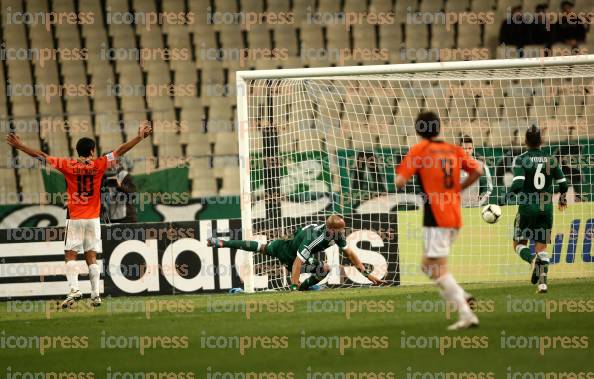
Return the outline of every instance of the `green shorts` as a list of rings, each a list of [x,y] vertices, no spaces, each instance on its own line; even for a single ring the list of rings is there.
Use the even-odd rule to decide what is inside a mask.
[[[291,248],[291,240],[273,240],[267,244],[266,254],[276,258],[282,263],[286,265],[288,268],[290,270],[294,261],[296,257],[296,251]]]
[[[544,210],[539,208],[538,206],[533,206],[520,209],[516,216],[514,224],[514,241],[521,241],[525,240],[548,244],[551,244],[551,238],[553,222],[553,208],[551,205],[547,205]]]

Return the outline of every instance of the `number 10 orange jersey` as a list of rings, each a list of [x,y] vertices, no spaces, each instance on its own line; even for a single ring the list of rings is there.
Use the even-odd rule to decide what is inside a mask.
[[[68,200],[68,219],[92,219],[100,216],[101,208],[101,184],[103,175],[109,166],[115,161],[115,156],[113,152],[95,159],[69,159],[53,157],[48,157],[47,162],[63,174],[66,180]]]

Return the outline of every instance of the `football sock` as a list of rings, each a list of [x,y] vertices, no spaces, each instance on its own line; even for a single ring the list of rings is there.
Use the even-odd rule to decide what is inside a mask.
[[[529,247],[525,245],[520,244],[516,246],[516,251],[523,260],[531,264],[534,258],[535,254],[531,251]]]
[[[464,296],[464,290],[460,287],[451,273],[446,273],[434,281],[441,289],[440,293],[445,300],[454,303],[457,308],[458,312],[461,317],[465,317],[472,314],[472,312]]]
[[[223,247],[225,247],[239,249],[246,251],[258,252],[259,247],[260,243],[256,241],[242,240],[229,240],[227,241],[222,241]]]
[[[542,283],[547,284],[548,268],[550,261],[550,260],[547,253],[545,252],[541,252],[537,254],[537,263],[539,266],[539,283]]]
[[[74,260],[70,260],[66,262],[66,275],[69,286],[71,290],[78,290],[79,288],[78,279],[78,275],[77,262]]]
[[[98,264],[95,263],[88,266],[89,271],[89,275],[91,286],[91,297],[94,297],[99,296],[99,287],[100,273]]]

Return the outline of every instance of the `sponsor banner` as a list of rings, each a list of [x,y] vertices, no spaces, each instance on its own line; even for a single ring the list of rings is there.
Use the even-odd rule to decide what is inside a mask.
[[[206,239],[211,236],[236,239],[241,239],[241,220],[205,220],[197,222],[113,225],[105,229],[104,247],[105,277],[105,292],[113,296],[219,292],[242,286],[239,274],[240,268],[245,265],[244,254],[239,253],[234,249],[224,248],[214,249],[206,246]]]
[[[120,224],[102,226],[102,251],[98,256],[98,262],[101,268],[100,290],[103,296],[161,295],[222,292],[243,285],[251,255],[241,250],[222,248],[214,249],[206,246],[206,238],[213,236],[229,239],[241,239],[241,220],[209,220],[169,223]],[[62,298],[68,289],[65,275],[64,254],[64,227],[49,227],[43,228],[0,229],[0,299],[35,298]],[[376,274],[394,284],[400,283],[397,232],[389,227],[394,224],[396,215],[376,214],[348,216],[347,240],[363,262],[368,265]],[[324,260],[334,267],[344,266],[342,270],[330,273],[323,283],[330,286],[355,285],[368,285],[367,281],[339,252],[335,245],[326,250]],[[324,222],[324,216],[284,219],[287,233],[292,234],[296,227],[313,222]],[[78,258],[80,290],[88,296],[91,288],[88,276],[88,270],[83,258],[80,254]],[[270,285],[269,280],[278,280],[260,272],[256,270],[256,289],[281,288],[278,283]],[[256,254],[256,266],[264,257]],[[263,220],[259,220],[258,225],[264,226]]]
[[[489,282],[520,281],[530,284],[531,266],[522,260],[512,247],[513,226],[518,206],[502,206],[502,216],[496,224],[488,224],[482,220],[479,208],[463,208],[462,213],[464,225],[452,247],[449,258],[448,265],[458,281],[465,282]],[[592,248],[592,238],[594,234],[594,202],[570,204],[565,212],[561,212],[555,207],[552,240],[546,251],[551,258],[551,265],[548,274],[552,284],[557,278],[567,278],[594,277],[594,252]],[[422,229],[422,210],[410,210],[398,212],[399,230],[399,255],[402,284],[430,283],[419,267],[421,258],[423,238]]]
[[[29,228],[0,230],[0,298],[46,297],[47,296],[64,295],[68,289],[65,275],[64,252],[64,228]],[[88,277],[88,270],[82,256],[78,263],[81,274],[79,280],[80,289],[85,293],[90,293],[91,286]],[[103,254],[98,254],[97,260],[100,267],[103,267]],[[104,288],[103,271],[100,283],[100,290]]]
[[[241,220],[207,220],[181,223],[154,223],[102,226],[103,252],[97,256],[101,270],[100,290],[104,296],[173,294],[186,293],[201,293],[223,291],[242,285],[238,268],[245,267],[246,254],[233,249],[221,248],[215,253],[212,248],[206,246],[206,237],[212,235],[229,238],[241,238]],[[69,290],[65,275],[64,254],[64,228],[59,227],[0,230],[0,298],[61,297]],[[80,290],[89,295],[91,289],[86,264],[80,254],[78,258],[80,271],[79,280]]]

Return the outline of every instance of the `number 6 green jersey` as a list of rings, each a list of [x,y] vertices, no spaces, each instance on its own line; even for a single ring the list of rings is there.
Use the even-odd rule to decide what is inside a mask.
[[[519,195],[518,201],[520,209],[526,206],[551,204],[554,190],[553,184],[558,184],[560,193],[567,192],[567,183],[557,159],[551,156],[540,149],[531,149],[515,158],[513,166],[513,180],[510,192],[515,193]]]

